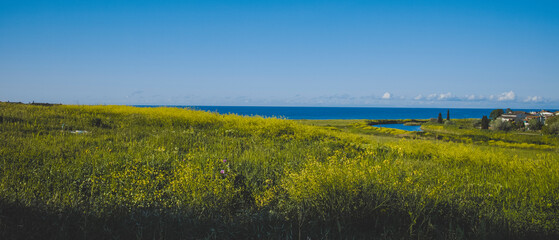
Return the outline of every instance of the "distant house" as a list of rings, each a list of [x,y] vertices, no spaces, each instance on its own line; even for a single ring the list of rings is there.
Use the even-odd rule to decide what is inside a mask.
[[[559,111],[553,112],[552,112],[544,110],[537,112],[533,111],[529,113],[522,111],[507,111],[509,112],[503,114],[498,118],[497,119],[501,121],[507,121],[512,122],[519,123],[523,122],[525,126],[529,126],[529,121],[533,119],[537,119],[539,121],[543,124],[545,124],[545,121],[549,118],[555,116],[559,116]]]
[[[529,125],[529,121],[533,119],[536,119],[543,124],[544,122],[545,117],[544,119],[544,117],[539,115],[540,114],[531,114],[527,115],[524,119],[524,124],[527,128]]]
[[[501,121],[512,121],[516,122],[520,121],[524,121],[524,120],[528,114],[526,112],[520,111],[513,111],[503,114],[499,117]]]
[[[539,112],[540,115],[546,118],[548,118],[554,116],[555,114],[551,112],[544,110],[543,110]]]

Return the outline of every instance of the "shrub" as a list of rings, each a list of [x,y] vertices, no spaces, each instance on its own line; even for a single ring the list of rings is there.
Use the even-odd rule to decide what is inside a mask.
[[[511,122],[507,121],[493,120],[490,124],[492,129],[494,130],[507,131],[511,130],[513,127]]]
[[[543,123],[537,119],[530,119],[529,122],[529,129],[532,130],[541,130],[543,126]]]
[[[552,117],[551,117],[545,120],[545,124],[547,124],[551,125],[551,124],[559,122],[559,116],[554,116]]]
[[[525,127],[524,121],[518,119],[513,122],[512,123],[512,127],[515,129],[521,130],[522,129]]]
[[[557,123],[554,123],[547,125],[542,128],[542,132],[546,134],[555,135],[559,135],[559,122],[555,122]]]
[[[555,135],[559,135],[559,116],[555,116],[545,120],[545,126],[542,127],[542,132],[546,134]]]

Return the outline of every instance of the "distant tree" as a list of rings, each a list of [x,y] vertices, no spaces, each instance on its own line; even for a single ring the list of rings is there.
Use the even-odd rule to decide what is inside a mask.
[[[545,120],[545,124],[542,128],[542,133],[547,134],[555,135],[559,135],[559,116],[553,116],[555,117],[551,117]]]
[[[447,110],[447,115],[446,120],[450,120],[450,116],[448,108]]]
[[[507,108],[505,112],[508,113],[512,113],[513,111],[509,108]]]
[[[513,127],[514,129],[518,129],[520,130],[524,128],[525,126],[525,124],[523,120],[517,119],[513,122]]]
[[[488,129],[489,125],[489,121],[490,122],[488,118],[486,117],[488,116],[483,115],[481,122],[481,129]]]
[[[437,123],[443,123],[443,121],[442,114],[440,113],[438,114]]]
[[[490,124],[492,129],[495,130],[508,131],[512,129],[514,124],[508,121],[493,120]]]
[[[542,132],[546,134],[555,135],[559,135],[559,122],[556,122],[552,124],[547,124],[542,128]]]
[[[535,119],[531,119],[528,121],[529,125],[528,124],[529,129],[534,131],[539,130],[541,130],[543,126],[543,124],[539,119],[533,118]]]
[[[559,116],[552,116],[554,117],[550,117],[545,120],[545,125],[550,125],[556,123],[558,123],[559,121]]]
[[[496,109],[491,112],[489,117],[493,120],[495,120],[499,117],[504,113],[503,109]]]

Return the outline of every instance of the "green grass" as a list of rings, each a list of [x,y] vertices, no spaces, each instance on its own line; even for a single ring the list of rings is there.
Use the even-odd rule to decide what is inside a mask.
[[[510,132],[487,130],[481,130],[474,127],[476,119],[461,119],[459,120],[453,120],[451,124],[445,124],[427,123],[422,125],[422,129],[431,135],[437,135],[442,139],[448,141],[470,143],[474,143],[480,145],[486,145],[509,148],[532,149],[536,150],[551,151],[557,152],[559,148],[559,138],[556,136],[548,135],[544,135],[539,132],[531,131],[508,131]]]
[[[362,120],[300,121],[219,114],[172,108],[140,108],[121,106],[40,106],[0,103],[0,239],[123,239],[247,239],[321,239],[332,238],[355,239],[384,238],[388,239],[417,238],[451,239],[496,238],[504,239],[533,237],[555,239],[559,237],[559,159],[556,137],[529,136],[520,140],[505,133],[495,133],[449,126],[435,127],[438,132],[421,135],[380,132]],[[484,136],[510,145],[495,146],[486,141],[460,141],[446,136],[467,136],[468,134]],[[542,147],[518,147],[510,144],[535,144]],[[81,134],[75,130],[88,131]]]

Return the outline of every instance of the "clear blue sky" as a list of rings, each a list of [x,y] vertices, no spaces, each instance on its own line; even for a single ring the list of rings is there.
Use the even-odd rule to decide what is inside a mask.
[[[457,107],[559,108],[559,1],[492,1],[488,0],[450,1],[228,1],[46,1],[0,0],[0,101],[49,102],[72,104],[151,104],[206,105],[339,106]]]

